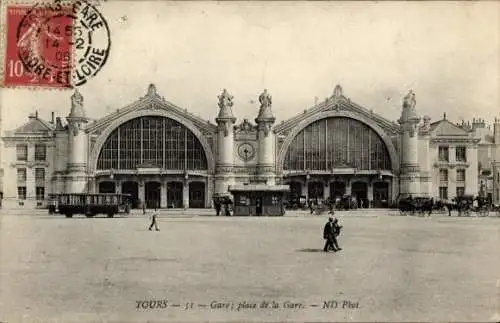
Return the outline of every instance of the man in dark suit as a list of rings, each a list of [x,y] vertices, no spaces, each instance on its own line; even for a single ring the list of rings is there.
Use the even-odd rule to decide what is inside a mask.
[[[340,231],[342,227],[338,223],[338,219],[334,219],[330,217],[324,228],[323,236],[326,241],[323,251],[327,252],[331,249],[335,252],[341,250],[342,250],[338,245],[337,239],[336,238],[340,233]]]
[[[158,224],[157,215],[158,217],[157,211],[154,211],[152,215],[151,220],[152,221],[149,227],[149,231],[151,231],[154,225],[156,231],[160,231]]]

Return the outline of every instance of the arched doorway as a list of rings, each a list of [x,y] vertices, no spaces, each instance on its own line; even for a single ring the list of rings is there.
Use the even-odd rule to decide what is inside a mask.
[[[139,197],[138,190],[138,183],[132,181],[122,182],[122,193],[124,194],[128,194],[132,196],[132,208],[137,208],[138,206],[138,201]]]
[[[332,199],[337,197],[341,197],[345,195],[346,190],[346,186],[345,182],[337,181],[335,181],[330,183],[330,196]]]
[[[116,191],[116,187],[114,182],[108,181],[103,181],[105,182],[100,182],[99,185],[98,189],[99,193],[115,193]]]
[[[367,183],[363,182],[354,182],[353,184],[352,182],[351,195],[356,195],[358,202],[358,206],[361,207],[368,207],[367,194]]]
[[[146,182],[145,185],[145,197],[146,207],[149,208],[158,208],[160,207],[161,187],[161,183],[157,182]]]
[[[170,208],[182,208],[183,206],[183,183],[181,182],[168,182],[167,185],[167,207]]]
[[[374,207],[378,207],[379,208],[384,207],[388,207],[389,193],[389,183],[385,182],[376,182],[374,183],[373,184],[373,203]]]
[[[310,182],[308,185],[308,195],[309,199],[323,199],[324,197],[324,184],[321,182]]]
[[[201,182],[192,182],[190,183],[189,184],[189,208],[204,208],[205,206],[205,183]]]

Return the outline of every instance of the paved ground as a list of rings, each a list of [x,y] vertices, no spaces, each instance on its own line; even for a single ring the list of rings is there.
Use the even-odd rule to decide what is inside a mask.
[[[152,320],[159,321],[446,321],[500,321],[500,218],[462,218],[442,216],[427,218],[394,216],[382,211],[361,212],[339,215],[344,228],[340,241],[345,250],[338,253],[323,253],[322,228],[326,217],[289,212],[286,218],[236,218],[197,216],[188,211],[160,217],[161,232],[146,231],[147,220],[139,216],[112,219],[102,218],[66,218],[39,213],[28,216],[11,212],[0,216],[0,293],[0,322],[39,321],[87,322],[106,321],[132,322]],[[269,303],[268,308],[259,308],[264,301]]]

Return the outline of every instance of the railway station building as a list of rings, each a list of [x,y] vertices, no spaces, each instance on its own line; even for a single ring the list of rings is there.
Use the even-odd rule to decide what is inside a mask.
[[[44,206],[50,193],[130,193],[136,201],[134,207],[189,208],[206,208],[212,206],[212,196],[217,193],[227,193],[230,186],[260,184],[290,186],[291,195],[323,199],[344,195],[355,195],[365,207],[382,207],[404,195],[425,196],[449,200],[459,195],[490,195],[496,205],[500,203],[500,118],[495,119],[491,128],[482,118],[456,124],[444,116],[435,122],[420,113],[412,91],[402,98],[400,119],[389,120],[358,104],[345,95],[341,86],[337,85],[328,98],[290,119],[277,122],[272,107],[272,95],[266,90],[256,96],[260,105],[254,120],[237,120],[234,116],[233,96],[224,89],[208,106],[219,107],[215,123],[205,120],[166,100],[157,91],[155,85],[150,84],[144,96],[124,107],[116,107],[116,112],[95,120],[89,117],[83,96],[77,89],[68,99],[68,116],[53,116],[46,121],[37,113],[29,116],[26,124],[2,133],[0,182],[4,208],[35,208]]]

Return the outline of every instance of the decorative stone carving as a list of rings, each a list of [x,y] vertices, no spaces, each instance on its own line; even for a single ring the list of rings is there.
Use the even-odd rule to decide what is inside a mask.
[[[262,122],[258,124],[258,129],[262,131],[263,131],[265,137],[267,137],[269,134],[271,130],[271,123],[269,122]]]
[[[233,171],[233,166],[219,165],[221,166],[216,166],[216,170],[215,168],[216,173],[232,173]]]
[[[410,137],[415,137],[415,135],[417,131],[417,125],[415,124],[411,124],[413,125],[410,125],[409,129],[409,133]]]
[[[255,125],[251,124],[248,119],[244,119],[242,123],[236,127],[237,130],[241,132],[253,132],[255,129]]]
[[[415,173],[419,173],[420,171],[420,166],[418,165],[402,165],[401,168],[401,172],[402,174]]]
[[[74,135],[72,136],[77,136],[79,132],[80,128],[79,123],[75,122],[70,122],[68,126],[70,134]]]
[[[226,137],[228,136],[230,131],[231,131],[231,126],[229,122],[225,121],[218,123],[218,128],[220,131],[224,131],[224,137]]]
[[[336,85],[335,90],[334,88],[333,96],[338,98],[342,96],[343,95],[343,91],[341,86],[340,85]]]
[[[257,172],[258,174],[273,173],[274,171],[274,167],[272,166],[258,166],[257,168]]]
[[[148,92],[147,95],[150,96],[155,96],[157,94],[155,85],[154,84],[150,84],[148,88]]]
[[[430,122],[431,118],[428,116],[424,116],[423,120],[423,124],[420,126],[420,130],[424,132],[428,132],[430,129]]]

